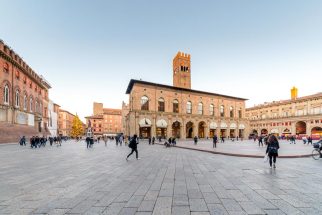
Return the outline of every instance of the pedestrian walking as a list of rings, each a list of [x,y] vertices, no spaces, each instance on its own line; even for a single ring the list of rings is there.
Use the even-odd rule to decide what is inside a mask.
[[[137,136],[136,134],[134,135],[133,136],[129,143],[129,147],[131,148],[131,152],[127,155],[126,160],[128,161],[129,156],[131,156],[135,151],[136,153],[136,159],[139,160],[140,158],[138,156],[137,144],[138,144],[137,140]]]
[[[215,134],[213,137],[213,148],[216,148],[216,146],[218,139],[217,135]]]
[[[267,155],[268,153],[270,167],[272,168],[272,164],[273,164],[273,168],[276,168],[276,159],[278,156],[279,143],[276,137],[273,134],[269,136],[268,141],[266,152]]]
[[[152,140],[152,145],[156,144],[155,143],[155,137],[153,135]]]
[[[221,143],[224,143],[225,141],[224,136],[221,136]]]
[[[148,144],[151,145],[152,140],[150,136],[148,139]]]
[[[263,137],[261,135],[258,139],[259,148],[261,145],[263,148]]]
[[[104,136],[103,138],[105,145],[106,147],[107,145],[107,136]]]

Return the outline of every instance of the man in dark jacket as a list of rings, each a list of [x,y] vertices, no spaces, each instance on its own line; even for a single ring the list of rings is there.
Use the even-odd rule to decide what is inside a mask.
[[[137,143],[138,145],[137,139],[137,135],[135,134],[130,141],[129,146],[131,149],[131,153],[127,155],[126,160],[128,161],[129,156],[130,156],[134,153],[132,152],[136,152],[136,159],[139,160],[140,158],[138,156]]]
[[[216,148],[216,144],[218,140],[217,135],[214,135],[213,138],[213,148]]]

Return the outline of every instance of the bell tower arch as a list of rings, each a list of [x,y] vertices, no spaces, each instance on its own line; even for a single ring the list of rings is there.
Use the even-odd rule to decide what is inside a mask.
[[[183,88],[191,89],[191,67],[190,54],[182,53],[183,52],[178,52],[176,56],[174,57],[173,62],[173,86]]]

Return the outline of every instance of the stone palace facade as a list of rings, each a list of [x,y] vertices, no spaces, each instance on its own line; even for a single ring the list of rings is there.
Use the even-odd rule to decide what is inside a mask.
[[[247,123],[245,116],[245,99],[241,98],[196,90],[191,89],[191,68],[190,55],[179,52],[173,60],[173,86],[132,79],[129,83],[126,92],[129,96],[129,103],[123,106],[124,117],[123,122],[123,128],[126,135],[131,135],[138,134],[141,138],[156,137],[174,137],[183,139],[190,138],[197,136],[201,138],[212,137],[216,134],[217,136],[232,137],[248,137],[248,134],[246,129]]]

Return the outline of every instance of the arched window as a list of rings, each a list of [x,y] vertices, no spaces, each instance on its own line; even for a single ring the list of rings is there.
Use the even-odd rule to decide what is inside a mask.
[[[187,114],[191,114],[192,112],[192,104],[189,100],[187,103],[186,110]]]
[[[24,94],[24,100],[23,98],[24,103],[23,106],[24,110],[27,110],[27,96],[28,95]]]
[[[33,98],[31,96],[30,101],[30,109],[29,107],[30,112],[33,112]]]
[[[232,106],[230,108],[230,117],[233,118],[234,116],[234,110]]]
[[[19,90],[16,90],[15,97],[15,105],[17,108],[20,107],[20,94]]]
[[[174,100],[173,103],[173,112],[175,113],[179,113],[179,104],[178,100]]]
[[[224,111],[224,106],[222,104],[220,107],[220,116],[223,117],[225,116]]]
[[[158,103],[158,111],[163,112],[165,111],[165,103],[163,98],[159,98]]]
[[[202,115],[203,113],[203,104],[200,102],[198,105],[198,114]]]
[[[141,98],[141,110],[149,110],[149,101],[148,97],[144,96],[142,97]]]
[[[5,85],[4,90],[4,104],[7,104],[8,106],[9,102],[9,89],[8,85]]]
[[[213,117],[214,113],[214,105],[212,104],[210,104],[209,109],[209,115],[212,115]]]

